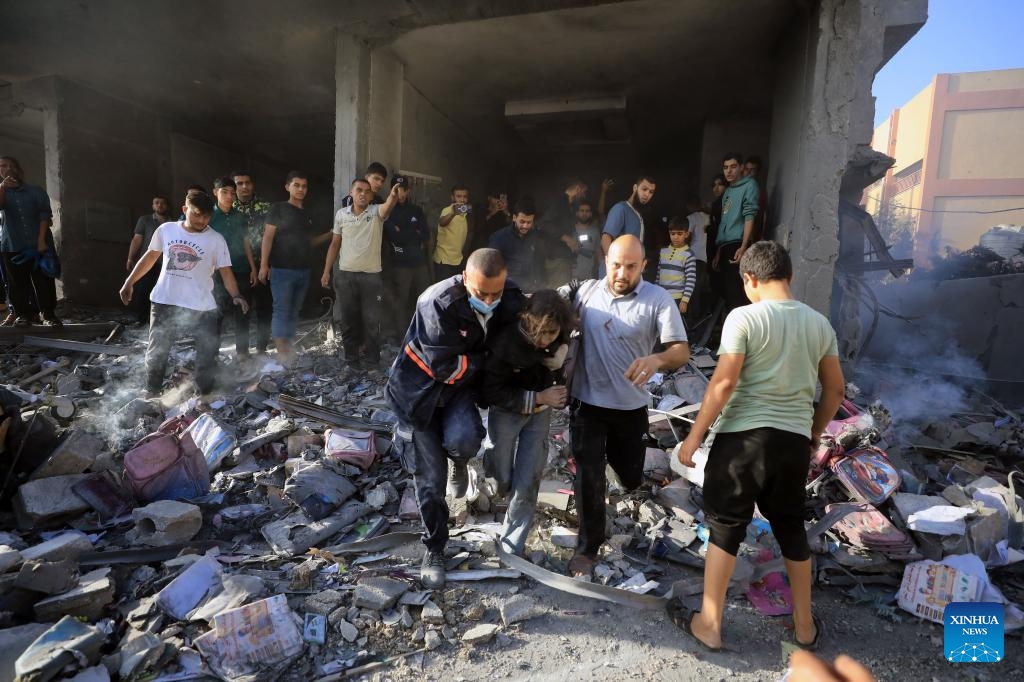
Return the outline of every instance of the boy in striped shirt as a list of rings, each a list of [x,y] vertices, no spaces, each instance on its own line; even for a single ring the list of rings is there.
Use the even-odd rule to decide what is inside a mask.
[[[673,217],[668,226],[670,245],[661,250],[657,280],[657,284],[668,291],[677,304],[681,314],[686,315],[689,302],[696,284],[696,258],[689,248],[691,235],[687,218]]]

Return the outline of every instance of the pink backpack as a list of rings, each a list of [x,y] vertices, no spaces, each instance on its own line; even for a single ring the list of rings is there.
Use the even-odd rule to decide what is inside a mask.
[[[188,434],[181,435],[157,432],[144,438],[125,454],[124,461],[126,481],[136,499],[142,502],[175,499],[191,499],[209,493],[210,484],[208,466],[202,453]]]
[[[376,458],[375,445],[375,436],[373,431],[357,431],[339,428],[333,428],[325,431],[325,454],[327,458],[357,466],[364,471],[368,470]]]

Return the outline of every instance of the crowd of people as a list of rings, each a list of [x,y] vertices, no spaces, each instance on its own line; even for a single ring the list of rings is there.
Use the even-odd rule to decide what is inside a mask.
[[[649,174],[637,177],[628,197],[605,208],[612,183],[605,181],[597,206],[588,201],[586,185],[574,180],[566,190],[565,219],[538,228],[536,203],[524,196],[510,206],[504,192],[488,196],[484,215],[474,216],[468,187],[456,185],[434,225],[412,200],[409,178],[396,175],[385,192],[387,170],[376,162],[352,183],[330,230],[318,230],[305,206],[309,178],[297,170],[285,177],[286,201],[268,203],[257,198],[251,174],[241,170],[188,189],[177,221],[166,196],[153,197],[151,214],[138,219],[129,248],[121,300],[150,322],[146,389],[161,392],[171,343],[187,334],[195,339],[197,389],[210,392],[222,325],[232,325],[237,356],[250,354],[250,324],[256,319],[255,350],[263,353],[272,339],[280,362],[290,361],[298,317],[311,277],[311,255],[326,246],[320,285],[335,292],[334,312],[345,362],[359,368],[391,363],[385,393],[398,420],[393,449],[412,476],[424,529],[421,580],[428,589],[444,585],[450,498],[467,494],[469,460],[481,455],[484,473],[510,501],[499,539],[506,551],[522,555],[535,511],[552,411],[569,408],[579,545],[567,568],[575,576],[590,576],[605,538],[606,465],[611,467],[626,490],[641,487],[651,398],[646,385],[658,373],[676,371],[691,356],[687,326],[719,300],[725,311],[718,362],[695,423],[677,453],[686,466],[709,434],[713,439],[705,475],[704,504],[710,536],[702,611],[690,612],[679,601],[672,606],[674,621],[705,648],[720,649],[724,599],[740,543],[757,503],[782,547],[794,600],[794,636],[798,645],[813,648],[822,628],[812,613],[810,555],[802,520],[804,486],[810,454],[842,399],[844,387],[834,333],[826,318],[792,297],[790,256],[779,243],[760,240],[766,206],[756,179],[760,162],[730,152],[712,183],[714,202],[706,210],[696,198],[687,203],[688,213],[665,220],[665,246],[648,259],[649,219],[644,216],[658,186]],[[52,249],[51,214],[44,190],[24,184],[17,161],[2,157],[0,245],[9,304],[16,325],[31,324],[34,313],[55,325],[52,279],[39,264]],[[403,335],[396,358],[379,356],[387,334]]]

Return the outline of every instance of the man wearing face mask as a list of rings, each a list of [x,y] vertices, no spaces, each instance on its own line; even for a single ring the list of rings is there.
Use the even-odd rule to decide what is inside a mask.
[[[505,261],[496,249],[476,249],[467,260],[464,272],[431,285],[419,298],[401,350],[392,367],[385,391],[392,409],[399,418],[394,444],[404,467],[413,474],[417,500],[425,529],[423,540],[426,548],[419,578],[425,587],[433,590],[444,584],[449,511],[445,498],[445,485],[454,498],[465,496],[468,482],[466,462],[477,454],[485,433],[477,406],[487,339],[506,325],[514,323],[525,299],[519,287],[508,279]]]

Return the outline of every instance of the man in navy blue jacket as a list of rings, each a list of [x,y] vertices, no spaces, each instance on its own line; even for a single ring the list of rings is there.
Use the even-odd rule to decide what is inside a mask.
[[[480,249],[471,253],[463,273],[435,283],[419,297],[403,346],[394,363],[386,389],[387,397],[400,422],[394,443],[404,466],[414,475],[417,499],[425,529],[423,540],[426,547],[421,570],[421,582],[431,590],[445,584],[444,550],[448,537],[448,507],[444,496],[450,460],[453,468],[448,488],[455,498],[465,496],[467,481],[466,462],[477,454],[485,433],[477,406],[487,338],[505,325],[515,322],[525,299],[517,284],[508,280],[505,262],[495,249]]]

